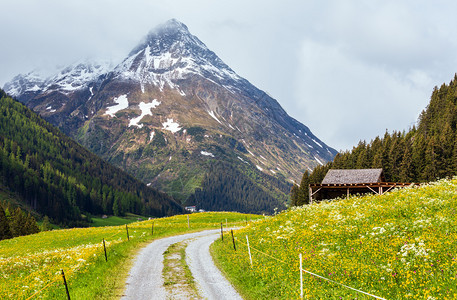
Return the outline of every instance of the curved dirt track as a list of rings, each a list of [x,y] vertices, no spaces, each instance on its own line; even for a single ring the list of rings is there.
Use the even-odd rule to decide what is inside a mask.
[[[233,300],[242,299],[236,291],[226,279],[215,265],[211,257],[209,250],[210,245],[218,238],[220,237],[220,233],[216,233],[214,234],[208,235],[197,238],[189,243],[186,249],[186,260],[196,282],[202,296],[206,299],[227,299]]]
[[[140,251],[129,274],[126,284],[126,289],[122,298],[123,300],[132,299],[138,300],[145,299],[167,299],[169,296],[164,287],[164,283],[162,275],[163,267],[163,254],[170,245],[189,239],[196,239],[189,242],[189,246],[186,250],[186,259],[197,284],[201,296],[207,299],[242,299],[215,266],[209,253],[209,247],[212,242],[218,238],[220,231],[217,229],[174,236],[156,240],[151,243]]]

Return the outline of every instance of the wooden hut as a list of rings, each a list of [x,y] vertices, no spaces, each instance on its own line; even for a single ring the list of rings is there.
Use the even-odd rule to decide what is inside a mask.
[[[321,184],[310,184],[309,191],[310,203],[321,200],[347,196],[347,197],[351,194],[358,194],[373,193],[381,195],[396,187],[403,187],[410,186],[410,183],[400,183],[386,182],[382,169],[330,169],[323,180]]]

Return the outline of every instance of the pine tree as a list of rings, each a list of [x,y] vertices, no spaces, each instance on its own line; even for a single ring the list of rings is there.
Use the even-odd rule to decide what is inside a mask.
[[[299,206],[300,198],[300,187],[296,184],[294,184],[291,189],[290,194],[290,198],[291,200],[290,205],[293,206]]]
[[[47,231],[52,230],[52,227],[50,223],[49,217],[46,215],[43,219],[43,221],[41,227],[41,231]]]
[[[24,234],[26,235],[40,232],[40,229],[34,217],[29,213],[28,214],[26,218],[25,229],[25,230]]]
[[[12,238],[13,236],[10,229],[9,223],[2,205],[0,205],[0,240]]]
[[[10,225],[11,231],[14,237],[16,237],[21,236],[26,234],[26,226],[25,228],[26,222],[26,218],[22,210],[18,207],[17,207],[11,215],[11,220]]]

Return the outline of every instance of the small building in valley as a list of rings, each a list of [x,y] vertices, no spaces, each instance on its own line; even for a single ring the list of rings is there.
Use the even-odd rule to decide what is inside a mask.
[[[185,209],[186,211],[191,212],[196,212],[196,206],[186,206]]]
[[[383,172],[383,169],[330,169],[327,173],[321,184],[310,184],[309,189],[310,204],[314,201],[319,201],[325,199],[333,199],[339,197],[349,197],[350,194],[358,194],[373,193],[381,195],[396,187],[403,187],[410,186],[410,183],[400,183],[386,182]]]

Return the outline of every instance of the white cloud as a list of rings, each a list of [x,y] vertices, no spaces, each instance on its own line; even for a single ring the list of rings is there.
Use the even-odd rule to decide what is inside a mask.
[[[402,130],[409,126],[428,102],[433,86],[450,81],[457,70],[457,41],[455,37],[457,2],[449,0],[428,1],[424,0],[375,0],[369,1],[341,0],[229,1],[195,0],[157,1],[135,0],[122,2],[106,0],[93,1],[81,0],[53,1],[14,0],[2,2],[2,23],[12,25],[0,27],[0,35],[5,46],[0,47],[0,86],[17,74],[45,66],[66,65],[87,57],[99,57],[120,61],[151,28],[168,19],[175,18],[185,23],[193,34],[197,36],[235,71],[258,87],[270,93],[294,117],[306,125],[327,144],[338,149],[351,147],[360,139],[370,139],[386,130]],[[320,117],[318,107],[327,110],[330,118]]]
[[[312,41],[304,41],[302,47],[302,53],[300,61],[301,70],[297,77],[297,96],[303,100],[296,105],[303,114],[302,119],[315,126],[311,128],[316,135],[331,145],[339,145],[343,149],[351,148],[361,139],[369,140],[378,135],[382,135],[386,129],[404,130],[414,123],[420,110],[425,107],[431,88],[416,84],[430,80],[419,71],[411,72],[410,80],[401,77],[378,64],[369,64],[348,55],[337,47],[319,44]]]

